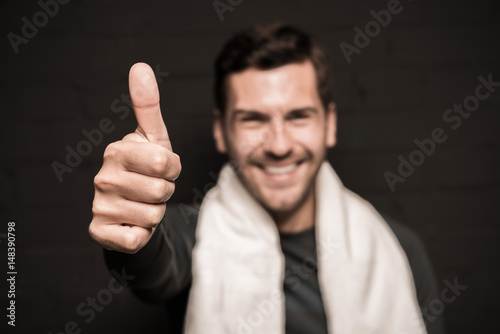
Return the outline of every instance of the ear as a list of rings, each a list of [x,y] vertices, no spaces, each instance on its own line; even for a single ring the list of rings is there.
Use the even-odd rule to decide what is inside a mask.
[[[218,109],[214,109],[213,131],[213,135],[217,151],[220,153],[227,153],[227,151],[224,138],[223,127],[223,121],[224,121],[223,117],[221,113]]]
[[[337,137],[336,138],[337,130],[337,112],[335,103],[331,102],[328,106],[328,108],[326,114],[326,146],[330,148],[335,146],[336,145]]]

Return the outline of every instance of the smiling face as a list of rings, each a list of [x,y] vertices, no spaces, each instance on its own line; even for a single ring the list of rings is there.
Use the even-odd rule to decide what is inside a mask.
[[[334,104],[330,104],[326,114],[317,91],[316,74],[312,64],[307,61],[302,63],[293,63],[270,70],[260,70],[252,68],[228,76],[227,81],[228,93],[226,114],[222,116],[216,111],[214,126],[214,136],[218,152],[227,153],[237,168],[239,178],[255,198],[271,213],[281,213],[292,212],[314,194],[313,189],[314,181],[320,166],[325,158],[327,148],[335,145],[335,135],[336,129]]]

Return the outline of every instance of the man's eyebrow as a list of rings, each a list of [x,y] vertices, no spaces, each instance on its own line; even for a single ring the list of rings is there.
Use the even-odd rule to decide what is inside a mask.
[[[234,110],[232,114],[235,116],[242,114],[262,114],[264,113],[256,110],[255,110],[237,109],[235,110]]]
[[[250,109],[235,109],[231,114],[231,120],[234,121],[239,117],[252,116],[257,117],[268,117],[267,113],[261,111]],[[288,115],[301,114],[309,112],[313,112],[311,113],[316,114],[318,113],[318,109],[314,107],[301,107],[303,108],[298,108],[287,111],[284,115]]]
[[[236,120],[237,117],[242,116],[264,116],[265,114],[266,113],[255,110],[237,109],[231,113],[231,119],[232,121]]]
[[[287,114],[296,113],[311,112],[316,113],[318,112],[317,108],[313,107],[305,107],[301,108],[293,109],[287,112]]]
[[[234,117],[235,117],[241,114],[260,114],[267,114],[261,111],[250,109],[249,110],[243,109],[237,109],[232,112],[233,116]],[[316,113],[318,112],[317,108],[313,107],[301,107],[303,108],[298,108],[287,111],[286,114],[292,113],[311,112]]]

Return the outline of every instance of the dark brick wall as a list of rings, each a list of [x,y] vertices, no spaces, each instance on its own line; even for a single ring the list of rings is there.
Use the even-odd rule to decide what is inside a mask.
[[[494,0],[457,1],[401,0],[402,11],[347,63],[338,44],[342,42],[353,44],[355,26],[362,28],[373,19],[369,11],[387,9],[388,1],[244,0],[220,21],[211,0],[126,2],[114,0],[91,1],[75,0],[59,6],[59,10],[16,54],[6,35],[11,32],[21,35],[24,16],[30,21],[41,8],[37,2],[0,1],[2,37],[0,59],[1,128],[0,183],[0,249],[4,261],[7,221],[17,223],[17,333],[62,333],[68,321],[75,321],[83,333],[163,333],[167,322],[162,307],[141,303],[127,291],[114,295],[112,300],[89,324],[75,311],[78,305],[107,287],[111,277],[105,268],[100,250],[87,235],[93,192],[92,177],[98,172],[106,145],[136,128],[133,113],[121,119],[122,112],[113,112],[112,103],[128,91],[127,76],[130,65],[141,60],[169,74],[160,85],[162,109],[176,152],[182,157],[183,167],[172,202],[192,202],[196,192],[212,181],[210,171],[217,172],[223,158],[215,153],[211,137],[211,94],[212,62],[220,46],[234,32],[251,24],[277,19],[295,23],[319,37],[330,53],[336,86],[334,94],[339,110],[339,144],[328,156],[346,185],[419,233],[428,249],[442,287],[445,279],[469,286],[453,303],[445,304],[445,316],[449,333],[498,333],[499,291],[499,173],[499,121],[500,91],[495,91],[454,131],[442,120],[445,111],[474,93],[479,75],[500,81],[500,5]],[[397,172],[399,154],[406,158],[416,147],[413,140],[427,138],[440,126],[448,136],[415,172],[391,191],[384,177],[384,171]],[[64,163],[67,144],[74,149],[83,138],[82,130],[97,129],[102,118],[110,118],[113,128],[82,162],[59,182],[50,164],[54,161]],[[2,284],[2,309],[6,308],[5,288]],[[6,321],[2,312],[2,329]]]

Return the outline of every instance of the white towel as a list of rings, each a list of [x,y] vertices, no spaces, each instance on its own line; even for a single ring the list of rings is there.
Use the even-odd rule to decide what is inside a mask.
[[[284,277],[284,258],[276,225],[271,217],[246,189],[230,166],[224,165],[216,186],[208,192],[202,204],[196,234],[197,241],[193,253],[192,271],[193,276],[185,322],[185,333],[191,334],[206,333],[259,333],[277,334],[285,332],[285,308],[283,287]],[[326,315],[329,333],[341,334],[354,333],[370,333],[393,334],[426,333],[418,303],[410,267],[406,256],[397,239],[383,219],[370,204],[345,188],[329,163],[323,162],[316,181],[316,239],[318,258],[318,278]]]

